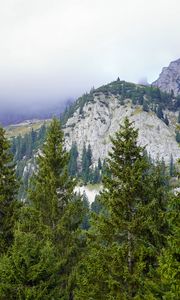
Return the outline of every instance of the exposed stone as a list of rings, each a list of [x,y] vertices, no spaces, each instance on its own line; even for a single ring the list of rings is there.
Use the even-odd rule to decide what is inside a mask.
[[[171,93],[171,91],[173,91],[175,96],[179,95],[180,93],[180,59],[177,60],[172,62],[171,62],[168,67],[165,67],[163,68],[161,73],[156,81],[152,83],[153,85],[159,87],[162,91]]]
[[[175,138],[175,127],[171,123],[171,119],[169,127],[152,112],[143,112],[141,106],[132,106],[131,101],[126,99],[125,105],[119,105],[118,97],[111,95],[107,97],[102,93],[98,93],[98,97],[95,93],[93,103],[87,103],[83,109],[83,118],[81,118],[78,111],[75,112],[73,116],[67,122],[65,130],[64,128],[66,147],[69,150],[72,144],[76,141],[81,158],[84,142],[87,148],[89,143],[91,146],[93,157],[93,161],[96,165],[99,158],[104,159],[107,155],[111,148],[110,135],[112,135],[119,129],[119,125],[123,123],[125,116],[127,116],[133,121],[136,128],[139,128],[139,142],[142,146],[146,146],[146,150],[154,160],[164,158],[165,162],[169,164],[171,153],[175,162],[180,156],[180,148]],[[170,113],[171,117],[175,113]],[[166,111],[167,115],[168,111]]]

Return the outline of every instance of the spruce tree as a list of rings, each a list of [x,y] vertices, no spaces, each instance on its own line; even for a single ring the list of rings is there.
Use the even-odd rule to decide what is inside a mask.
[[[82,177],[86,185],[87,183],[91,178],[91,174],[92,176],[91,172],[90,167],[92,163],[92,152],[90,144],[88,145],[88,149],[86,149],[85,143],[83,147],[82,158]]]
[[[169,171],[170,176],[173,177],[175,173],[175,169],[174,162],[172,154],[171,154],[170,158]]]
[[[180,113],[179,111],[178,116],[177,122],[180,124]]]
[[[29,200],[35,209],[40,212],[43,224],[49,226],[52,232],[53,240],[59,254],[58,258],[61,263],[61,268],[59,271],[61,275],[59,285],[61,290],[60,295],[69,300],[73,284],[70,281],[74,269],[78,260],[80,243],[79,236],[79,227],[82,221],[83,207],[81,199],[76,197],[73,191],[76,184],[76,181],[72,179],[68,176],[68,166],[69,156],[64,147],[64,138],[60,123],[57,119],[54,119],[51,124],[48,132],[46,142],[43,148],[42,155],[39,156],[38,161],[39,169],[33,180],[33,187],[29,194]]]
[[[72,198],[73,194],[73,190],[75,186],[75,182],[69,178],[67,169],[68,167],[69,155],[66,151],[64,147],[64,139],[60,124],[58,120],[54,119],[51,124],[48,132],[46,141],[43,147],[42,152],[38,157],[37,161],[38,167],[38,172],[33,176],[32,183],[33,187],[29,193],[29,201],[35,208],[41,212],[43,223],[55,228],[59,220],[59,218],[63,213],[65,208],[68,203]]]
[[[159,104],[156,112],[158,118],[163,119],[164,119],[164,113],[163,115],[162,105]]]
[[[144,149],[137,144],[138,131],[133,128],[133,124],[126,118],[124,124],[111,140],[112,142],[112,150],[109,154],[109,158],[107,162],[110,175],[104,179],[104,189],[99,199],[103,209],[100,215],[96,215],[93,224],[92,231],[88,234],[89,238],[87,257],[81,263],[79,270],[79,283],[76,293],[76,299],[142,299],[147,295],[148,300],[148,284],[157,266],[157,253],[165,243],[164,235],[168,229],[164,220],[165,206],[165,186],[159,169],[152,168],[145,155],[143,155]]]
[[[73,143],[70,151],[70,157],[68,167],[68,171],[70,176],[76,176],[78,171],[77,160],[78,156],[78,152],[77,145],[76,143]]]
[[[17,200],[18,184],[15,173],[15,167],[12,162],[12,157],[10,153],[10,144],[5,135],[5,130],[0,127],[0,254],[6,251],[11,244],[13,239],[13,235],[14,225],[17,215],[20,204]]]
[[[167,114],[166,114],[164,119],[164,123],[168,126],[169,126],[169,120],[167,116]]]
[[[146,100],[143,100],[143,111],[144,111],[148,112],[149,110],[149,106]]]
[[[32,185],[26,205],[22,210],[19,220],[16,225],[15,240],[10,252],[2,258],[0,265],[1,277],[0,290],[5,299],[61,299],[68,300],[73,299],[73,291],[75,284],[75,272],[77,263],[81,256],[81,251],[84,241],[80,235],[80,225],[82,224],[83,212],[83,207],[81,199],[74,194],[73,190],[76,182],[68,177],[67,171],[69,154],[64,149],[64,143],[63,133],[59,121],[54,119],[51,124],[48,132],[46,142],[37,160],[38,164],[37,171],[32,180]]]
[[[167,245],[162,250],[159,256],[159,264],[157,272],[158,276],[154,284],[155,288],[154,291],[158,290],[160,295],[159,299],[172,299],[176,300],[180,299],[180,226],[179,228],[180,220],[180,192],[173,191],[169,200],[167,212],[165,216],[169,225],[170,230],[167,239]]]
[[[161,254],[159,257],[159,264],[158,271],[159,279],[155,283],[157,291],[159,289],[160,299],[172,299],[176,300],[180,299],[180,226],[179,228],[180,220],[180,193],[176,194],[177,195],[172,195],[169,204],[168,208],[167,217],[169,223],[170,229],[170,233],[167,239],[168,243],[162,250]]]

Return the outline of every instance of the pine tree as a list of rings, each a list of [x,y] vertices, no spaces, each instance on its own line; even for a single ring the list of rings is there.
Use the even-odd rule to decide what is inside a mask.
[[[19,206],[20,206],[19,202],[17,201],[18,183],[16,179],[15,172],[15,167],[12,163],[12,157],[10,153],[10,144],[5,136],[5,130],[0,127],[0,254],[6,251],[8,247],[12,244],[13,236],[14,225],[17,215]]]
[[[164,220],[165,206],[165,187],[161,173],[161,169],[150,166],[147,158],[143,156],[144,149],[137,144],[138,131],[134,129],[132,123],[126,118],[124,124],[111,140],[112,142],[112,152],[109,154],[108,165],[110,176],[104,179],[104,189],[99,199],[103,207],[103,211],[100,215],[96,215],[91,233],[88,234],[89,238],[88,251],[87,257],[81,262],[79,274],[79,283],[76,293],[76,299],[143,299],[146,293],[148,298],[148,288],[149,280],[152,276],[157,266],[157,253],[165,243],[164,235],[167,229],[167,226]]]
[[[0,299],[10,299],[8,300],[17,299],[29,299],[33,300],[40,299],[58,299],[59,294],[58,279],[60,276],[58,273],[62,262],[57,259],[57,251],[52,241],[51,233],[48,228],[39,222],[39,213],[32,209],[24,207],[21,212],[19,221],[18,221],[14,236],[14,242],[8,254],[1,257],[0,266]]]
[[[169,234],[167,238],[168,244],[163,248],[159,257],[159,265],[158,269],[159,281],[157,279],[155,282],[156,289],[160,290],[160,299],[172,299],[176,300],[180,299],[180,240],[180,226],[179,228],[180,220],[180,192],[176,192],[171,195],[168,205],[166,216],[170,229]]]
[[[78,152],[77,145],[78,144],[74,143],[71,148],[70,153],[70,157],[68,167],[68,171],[70,176],[76,176],[78,171],[77,160],[78,156]]]
[[[99,200],[99,195],[96,195],[95,199],[91,204],[91,208],[92,212],[97,213],[95,214],[99,214],[102,208],[102,205]]]
[[[164,118],[163,109],[162,111],[162,107],[159,103],[156,113],[158,118],[163,119]]]
[[[180,125],[180,111],[178,115],[178,120],[177,120]]]
[[[169,125],[169,121],[166,113],[164,120],[164,122],[168,127]]]
[[[180,142],[180,131],[178,129],[176,132],[176,140],[179,144]]]
[[[147,101],[145,100],[143,100],[143,111],[149,112],[147,111],[149,111],[149,107]]]
[[[168,242],[167,246],[163,248],[160,256],[159,257],[159,261],[158,274],[159,276],[154,283],[155,288],[152,294],[157,295],[156,291],[159,290],[159,299],[171,299],[178,300],[180,297],[180,278],[179,274],[180,258],[180,230],[179,226],[180,220],[180,194],[172,195],[168,208],[167,218],[169,223],[170,229],[170,233],[167,240]]]
[[[85,143],[83,147],[82,158],[82,177],[85,183],[86,184],[91,178],[90,179],[91,175],[91,172],[90,167],[92,163],[92,152],[90,144],[88,145],[88,149],[86,149]]]
[[[98,160],[98,169],[101,170],[102,169],[102,165],[100,157]]]
[[[15,240],[10,252],[1,259],[0,268],[2,279],[0,285],[0,290],[5,299],[13,299],[14,292],[17,291],[17,299],[63,299],[68,300],[72,299],[75,282],[75,272],[77,263],[81,256],[81,249],[84,242],[81,238],[80,233],[80,226],[82,222],[83,214],[83,207],[81,199],[73,194],[73,190],[75,185],[75,181],[70,179],[67,171],[69,154],[64,150],[63,137],[63,133],[59,121],[54,119],[51,124],[47,135],[47,139],[42,151],[38,158],[38,169],[32,180],[32,187],[29,193],[28,202],[22,212],[19,220],[16,226]],[[4,268],[7,264],[8,268]]]
[[[99,183],[101,179],[100,172],[98,167],[95,167],[93,174],[93,181],[92,179],[93,184]]]
[[[89,221],[89,201],[87,196],[85,192],[84,190],[82,199],[83,203],[83,206],[85,210],[86,214],[84,216],[81,227],[83,228],[81,229],[88,230],[90,226]]]
[[[170,159],[169,172],[170,176],[173,177],[175,173],[175,168],[172,153]]]

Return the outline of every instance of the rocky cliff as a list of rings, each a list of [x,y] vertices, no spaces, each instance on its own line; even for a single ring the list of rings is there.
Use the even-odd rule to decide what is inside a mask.
[[[108,156],[108,152],[111,148],[110,137],[114,132],[118,130],[120,124],[122,123],[126,115],[133,121],[136,128],[139,128],[139,143],[146,147],[147,152],[149,153],[154,160],[164,158],[165,162],[169,163],[171,154],[176,161],[180,156],[180,148],[175,138],[175,129],[177,117],[177,112],[166,111],[170,122],[168,127],[153,111],[146,112],[142,110],[142,106],[138,105],[133,105],[131,99],[125,99],[123,106],[120,102],[118,96],[111,94],[108,95],[101,92],[102,93],[93,93],[93,100],[85,104],[82,109],[77,109],[74,113],[68,120],[65,126],[64,130],[66,141],[66,146],[69,150],[73,142],[76,142],[81,157],[84,142],[86,146],[90,143],[93,156],[93,162],[96,164],[99,158],[103,159]]]
[[[175,96],[179,95],[180,93],[180,59],[177,60],[172,62],[171,62],[168,67],[164,67],[161,72],[158,79],[154,82],[153,81],[153,85],[159,87],[162,91],[171,93],[171,91],[173,91]]]

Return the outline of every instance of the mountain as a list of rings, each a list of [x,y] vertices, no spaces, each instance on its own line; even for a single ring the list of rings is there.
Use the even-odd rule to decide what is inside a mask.
[[[32,130],[35,131],[39,130],[43,125],[44,124],[49,124],[51,120],[44,119],[44,120],[33,119],[31,120],[27,120],[21,123],[10,125],[6,126],[5,128],[6,132],[6,136],[9,138],[18,137],[19,135],[23,136],[29,133],[31,133]]]
[[[139,143],[146,147],[147,153],[154,162],[158,159],[163,159],[167,165],[174,163],[180,156],[180,149],[179,145],[180,141],[179,119],[180,97],[175,97],[172,93],[170,94],[161,91],[158,87],[142,85],[122,81],[118,78],[117,80],[93,90],[80,97],[75,102],[68,106],[62,115],[61,120],[64,132],[66,149],[70,150],[71,176],[77,175],[85,183],[100,183],[103,170],[103,162],[111,148],[111,144],[110,137],[119,129],[119,125],[123,123],[125,116],[127,116],[134,122],[134,126],[139,129]],[[30,130],[29,134],[26,129],[25,135],[21,137],[12,138],[12,149],[17,165],[17,174],[22,179],[22,183],[19,197],[22,199],[26,197],[25,191],[28,186],[29,178],[34,171],[36,166],[35,159],[45,140],[46,130],[46,126],[44,125],[36,130]],[[85,163],[85,167],[83,171],[83,160]],[[100,160],[102,167],[99,167]]]
[[[139,144],[146,146],[146,150],[153,160],[160,159],[164,159],[167,164],[170,162],[170,158],[172,155],[175,161],[180,157],[180,148],[176,140],[176,130],[178,113],[177,111],[180,103],[169,97],[169,101],[163,102],[163,96],[165,100],[165,95],[160,93],[159,89],[128,83],[121,81],[116,81],[108,85],[102,87],[87,95],[87,101],[83,103],[81,98],[77,101],[74,111],[67,120],[64,126],[64,130],[67,149],[70,149],[73,143],[77,143],[78,150],[81,158],[84,145],[85,144],[87,149],[90,144],[92,151],[93,164],[97,164],[99,158],[103,159],[107,157],[108,152],[111,148],[110,138],[123,122],[127,115],[134,123],[135,127],[139,129]],[[161,104],[164,109],[163,113],[164,117],[160,118],[157,115],[158,108]],[[165,115],[168,120],[168,124],[165,123]],[[84,104],[78,106],[78,101]],[[147,109],[144,108],[146,103]],[[174,108],[172,103],[174,100]]]
[[[158,79],[154,82],[153,81],[153,85],[159,87],[162,91],[170,93],[173,91],[175,96],[180,95],[180,59],[179,59],[170,63],[168,67],[164,67],[161,72]]]
[[[37,119],[42,120],[52,118],[52,116],[56,116],[59,117],[61,113],[65,110],[66,106],[71,104],[74,101],[71,99],[67,100],[55,101],[51,101],[41,104],[43,103],[37,103],[39,102],[33,104],[24,102],[25,103],[10,103],[5,101],[3,102],[5,103],[1,104],[0,117],[0,122],[3,126],[7,126],[13,124],[18,124],[23,122],[27,120],[32,120]]]

